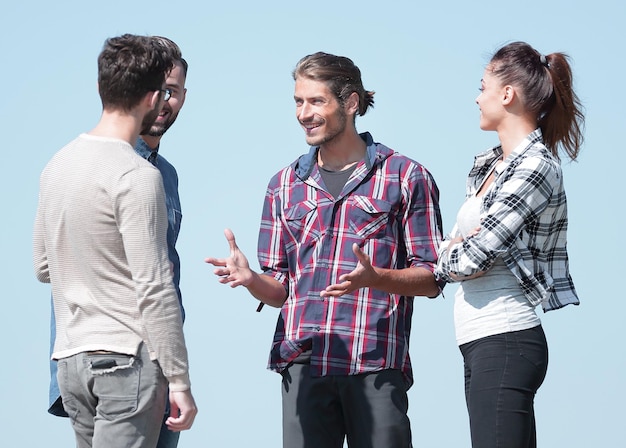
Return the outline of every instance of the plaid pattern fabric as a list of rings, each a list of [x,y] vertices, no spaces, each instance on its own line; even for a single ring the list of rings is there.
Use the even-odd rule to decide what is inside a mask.
[[[481,209],[481,230],[478,234],[450,247],[449,240],[457,234],[455,228],[440,247],[437,275],[441,279],[453,281],[448,274],[467,275],[488,270],[499,255],[518,280],[529,302],[535,306],[541,303],[544,311],[558,309],[570,304],[578,305],[579,301],[569,271],[566,236],[568,223],[566,198],[560,164],[543,144],[541,131],[537,129],[529,135],[498,168],[495,180],[483,198]],[[502,150],[499,146],[476,156],[474,165],[469,174],[467,185],[467,197],[475,194],[492,167],[502,155]]]
[[[304,350],[311,350],[311,371],[316,376],[357,374],[384,369],[401,369],[411,385],[412,377],[408,349],[412,310],[412,298],[368,288],[337,298],[320,298],[320,291],[339,281],[340,275],[351,272],[358,264],[351,247],[355,242],[369,255],[374,266],[395,269],[418,266],[434,271],[437,248],[441,240],[441,220],[438,202],[438,189],[431,175],[419,164],[372,140],[371,134],[362,135],[367,144],[366,158],[359,163],[336,200],[326,189],[317,166],[317,147],[272,178],[267,189],[259,238],[258,258],[263,271],[283,283],[289,295],[280,312],[269,361],[269,368],[280,372]]]

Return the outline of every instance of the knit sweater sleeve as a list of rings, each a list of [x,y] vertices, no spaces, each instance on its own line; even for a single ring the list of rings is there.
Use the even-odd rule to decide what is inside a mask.
[[[120,180],[115,197],[115,212],[124,244],[124,249],[136,290],[137,303],[149,348],[153,352],[170,384],[170,390],[185,390],[190,388],[187,353],[182,326],[182,318],[176,291],[174,287],[168,254],[166,237],[168,224],[165,197],[162,181],[159,172],[149,167],[129,171]]]

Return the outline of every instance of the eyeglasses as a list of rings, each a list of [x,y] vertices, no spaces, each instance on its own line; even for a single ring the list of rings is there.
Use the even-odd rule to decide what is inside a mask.
[[[160,92],[164,92],[163,100],[166,102],[171,98],[172,92],[170,89],[159,89]]]

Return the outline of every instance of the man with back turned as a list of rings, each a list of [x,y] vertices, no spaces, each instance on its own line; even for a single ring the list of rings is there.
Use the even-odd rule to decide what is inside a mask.
[[[56,324],[56,335],[53,356],[58,362],[60,388],[64,406],[70,417],[79,447],[155,447],[158,438],[169,385],[169,400],[175,415],[167,419],[168,428],[178,431],[190,428],[197,412],[190,388],[187,353],[182,328],[181,310],[173,281],[166,240],[168,222],[163,184],[159,170],[134,152],[133,146],[141,133],[147,133],[172,93],[165,85],[177,59],[171,49],[158,39],[126,34],[106,41],[98,60],[98,86],[103,108],[101,119],[94,129],[79,136],[55,154],[42,173],[34,237],[34,266],[38,280],[51,283]]]

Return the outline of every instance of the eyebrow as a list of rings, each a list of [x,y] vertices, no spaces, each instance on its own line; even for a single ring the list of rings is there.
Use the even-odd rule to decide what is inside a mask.
[[[302,97],[295,95],[294,94],[294,99],[296,100],[300,99],[301,100],[313,101],[317,100],[322,101],[327,101],[327,98],[323,96],[317,95],[312,96],[308,97]]]

